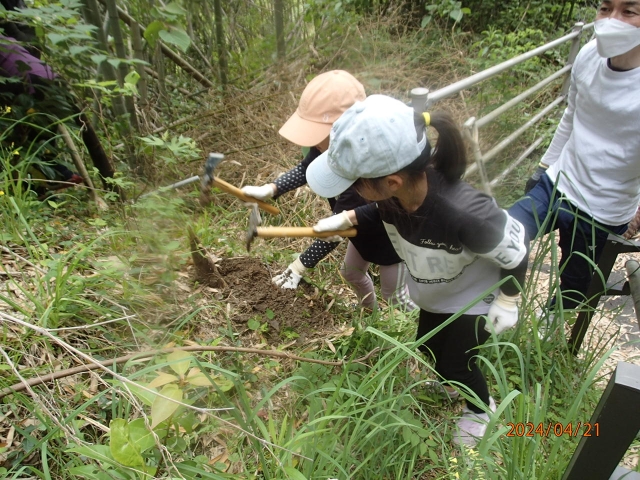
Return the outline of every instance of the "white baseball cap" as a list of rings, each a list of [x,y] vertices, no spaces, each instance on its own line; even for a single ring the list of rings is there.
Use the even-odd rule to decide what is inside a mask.
[[[323,197],[330,198],[341,194],[360,178],[377,178],[398,172],[416,160],[426,144],[426,136],[418,143],[414,121],[414,110],[400,101],[384,95],[371,95],[361,102],[357,102],[351,107],[334,123],[330,133],[330,144],[328,150],[315,159],[307,168],[306,175],[308,184],[313,191]]]

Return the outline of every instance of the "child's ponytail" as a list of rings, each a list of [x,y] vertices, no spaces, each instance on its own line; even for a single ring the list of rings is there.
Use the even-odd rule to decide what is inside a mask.
[[[450,182],[461,179],[467,167],[466,148],[460,131],[451,115],[441,111],[428,114],[414,114],[414,122],[419,132],[428,126],[434,127],[438,133],[438,138],[429,163],[444,176],[446,180]],[[429,125],[426,124],[429,119]]]

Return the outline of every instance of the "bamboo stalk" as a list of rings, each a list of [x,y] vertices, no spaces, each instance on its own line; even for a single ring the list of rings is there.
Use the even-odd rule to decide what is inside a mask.
[[[91,178],[89,175],[85,165],[67,128],[63,123],[58,123],[58,130],[69,150],[75,165],[78,171],[83,178],[92,199],[96,204],[100,210],[107,210],[108,208],[106,203],[97,193]]]
[[[121,89],[124,85],[129,69],[128,65],[123,60],[127,59],[127,55],[125,46],[124,37],[119,23],[118,8],[115,0],[106,0],[106,4],[110,19],[110,30],[114,40],[116,54],[120,60],[117,70],[117,75],[118,83]],[[128,121],[134,130],[138,132],[139,128],[133,98],[127,95],[123,97],[126,110],[129,115]]]
[[[99,7],[97,0],[85,0],[85,7],[84,11],[87,22],[95,26],[96,30],[95,35],[100,48],[106,53],[108,53],[108,47],[106,35],[102,25],[102,20]],[[109,81],[118,81],[114,67],[110,63],[105,60],[99,66],[99,71],[104,78]],[[120,93],[113,93],[112,102],[114,112],[116,116],[122,116],[126,114],[126,110],[123,97]]]
[[[276,44],[277,58],[279,62],[284,62],[286,55],[285,45],[284,24],[284,7],[283,0],[274,0],[275,32],[276,30]]]
[[[227,72],[228,69],[226,55],[226,50],[224,34],[223,14],[221,0],[214,0],[214,13],[215,19],[216,41],[218,56],[220,79],[223,89],[225,88],[228,83]]]
[[[189,96],[193,93],[189,91],[170,82],[166,81],[166,78],[164,82],[172,88],[175,89],[184,95]],[[145,65],[144,69],[147,74],[151,76],[155,79],[158,80],[159,78],[159,74],[151,68],[146,66]]]
[[[148,101],[148,95],[147,74],[144,64],[137,63],[135,68],[139,76],[137,87],[140,97],[139,104],[142,109],[146,108]],[[130,27],[131,33],[131,37],[133,49],[133,56],[138,60],[145,61],[143,50],[140,26],[136,22]]]
[[[215,85],[203,74],[181,57],[174,51],[159,41],[162,54],[170,59],[188,73],[196,80],[203,85],[210,88]],[[145,26],[140,25],[136,20],[123,10],[118,7],[117,9],[117,13],[120,19],[130,26],[134,23],[137,23],[143,31]],[[106,6],[109,0],[97,0]]]

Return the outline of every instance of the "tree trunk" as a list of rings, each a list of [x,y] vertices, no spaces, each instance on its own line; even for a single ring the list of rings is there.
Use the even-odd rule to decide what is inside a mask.
[[[285,45],[284,22],[284,9],[283,0],[274,0],[275,29],[276,31],[276,42],[277,58],[279,62],[284,62],[286,55]]]
[[[99,6],[96,0],[85,0],[85,7],[83,10],[86,22],[96,27],[96,31],[95,36],[100,48],[108,55],[108,49],[107,38],[102,26],[102,20]],[[102,77],[109,81],[117,81],[116,72],[112,65],[105,60],[99,66],[99,70]],[[126,112],[124,101],[120,93],[113,93],[112,102],[114,112],[116,116],[124,116]]]
[[[115,48],[117,57],[121,60],[118,65],[117,74],[118,83],[121,88],[124,87],[124,82],[129,70],[128,64],[122,61],[128,59],[123,36],[119,23],[118,8],[116,4],[116,0],[107,0],[106,4],[108,13],[110,18],[110,30],[114,40]],[[134,102],[132,97],[128,95],[123,97],[125,105],[129,118],[129,122],[131,126],[135,131],[139,130]]]
[[[146,109],[148,102],[148,94],[147,75],[145,67],[143,64],[137,63],[135,68],[140,77],[137,86],[138,92],[140,96],[139,103],[141,109]],[[138,60],[144,61],[145,59],[143,51],[142,41],[140,28],[138,24],[134,23],[130,28],[132,41],[134,58]]]
[[[205,87],[213,87],[214,85],[209,79],[186,61],[175,52],[165,45],[161,43],[160,48],[162,53],[169,58],[191,76]],[[121,9],[117,7],[117,13],[120,19],[126,24],[130,26],[137,21]],[[108,0],[98,0],[102,3],[106,5]],[[144,25],[139,27],[144,31]]]
[[[115,168],[103,148],[99,138],[93,126],[85,114],[82,110],[79,115],[74,116],[76,123],[81,129],[81,136],[94,165],[98,170],[102,178],[103,183],[105,187],[117,193],[122,201],[126,199],[125,195],[119,186],[110,183],[105,180],[108,178],[114,178],[115,174]]]
[[[227,77],[227,67],[226,50],[224,34],[223,14],[221,0],[214,0],[214,8],[216,32],[216,40],[220,74],[220,79],[223,89],[225,89],[228,82]]]

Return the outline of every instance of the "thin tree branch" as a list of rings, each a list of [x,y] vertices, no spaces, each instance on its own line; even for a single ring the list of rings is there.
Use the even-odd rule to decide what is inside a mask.
[[[175,351],[198,352],[224,352],[247,353],[288,359],[303,362],[313,363],[331,366],[344,366],[347,361],[331,361],[307,358],[276,350],[263,350],[252,348],[217,346],[190,346],[186,347],[180,347],[161,349],[135,353],[109,360],[102,361],[92,360],[92,363],[54,372],[43,376],[22,381],[4,389],[0,390],[0,399],[6,396],[43,383],[47,383],[58,379],[99,369],[105,370],[110,373],[115,373],[108,369],[108,365],[115,365],[124,363],[134,360],[140,360],[159,355],[169,354]],[[362,363],[380,350],[376,348],[363,357],[353,360],[354,363]],[[0,317],[6,316],[0,312]]]

